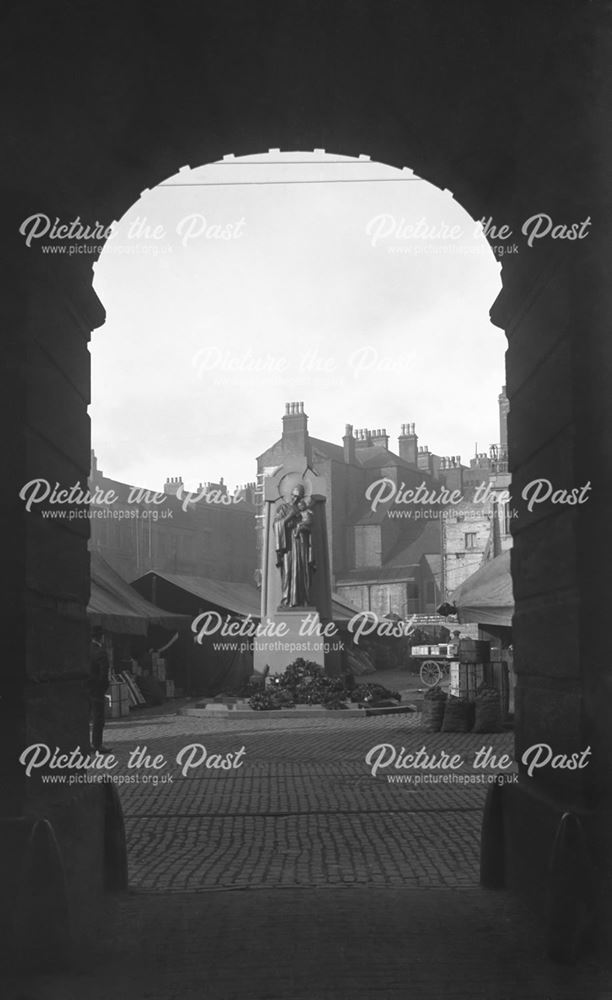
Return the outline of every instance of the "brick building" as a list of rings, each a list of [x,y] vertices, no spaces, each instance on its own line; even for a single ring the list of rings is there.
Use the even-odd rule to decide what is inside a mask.
[[[225,483],[201,483],[193,497],[198,500],[184,509],[185,494],[181,477],[168,478],[159,495],[106,477],[98,468],[93,452],[90,486],[99,486],[102,491],[114,490],[117,500],[112,505],[112,516],[92,517],[90,548],[102,554],[108,563],[126,580],[132,581],[150,570],[248,583],[254,583],[256,564],[254,521],[254,484],[250,483],[230,495]]]
[[[389,448],[389,436],[385,429],[355,431],[348,424],[341,445],[311,436],[303,403],[287,403],[281,438],[258,457],[258,483],[271,470],[282,464],[289,455],[305,456],[311,468],[327,480],[328,496],[326,511],[333,590],[355,607],[374,610],[382,615],[391,612],[403,615],[422,609],[422,558],[427,553],[439,553],[439,525],[435,519],[416,520],[399,515],[400,505],[381,496],[416,488],[424,482],[432,492],[440,485],[431,474],[422,472],[417,465],[417,441],[413,425],[403,425],[396,452]],[[439,504],[429,503],[421,509],[434,512]],[[263,543],[259,532],[258,551]]]
[[[486,561],[512,547],[509,492],[511,476],[508,470],[507,445],[507,421],[509,405],[504,385],[498,398],[499,414],[499,444],[492,444],[488,452],[477,452],[467,468],[457,463],[457,475],[464,501],[459,505],[448,510],[441,524],[440,590],[444,600],[451,599],[454,590]],[[448,473],[443,464],[440,475]]]
[[[510,544],[507,510],[495,501],[501,490],[506,489],[509,481],[505,444],[492,445],[488,454],[477,454],[466,467],[457,456],[440,456],[419,445],[414,423],[402,424],[395,452],[386,429],[355,429],[347,424],[341,445],[310,436],[303,402],[286,403],[281,438],[257,458],[258,482],[292,456],[306,457],[309,466],[328,483],[327,522],[333,590],[354,607],[382,614],[432,613],[442,600],[489,556]],[[500,396],[500,441],[504,443],[507,400],[504,389]],[[474,506],[474,492],[488,483],[487,501]],[[422,502],[409,503],[408,492],[421,488]],[[448,500],[453,493],[465,499],[458,507]],[[471,513],[466,527],[467,508],[475,509],[478,517]],[[258,532],[257,549],[261,553],[261,528]]]

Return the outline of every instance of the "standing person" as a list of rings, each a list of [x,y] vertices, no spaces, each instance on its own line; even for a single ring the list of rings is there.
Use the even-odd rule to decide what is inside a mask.
[[[103,640],[104,634],[101,627],[96,626],[91,629],[90,660],[90,674],[88,682],[88,688],[90,700],[91,738],[91,748],[102,753],[107,753],[110,751],[102,744],[104,723],[105,695],[109,685],[109,663]]]

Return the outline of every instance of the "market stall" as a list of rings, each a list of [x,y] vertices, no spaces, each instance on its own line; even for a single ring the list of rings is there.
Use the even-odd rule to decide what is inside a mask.
[[[224,621],[228,619],[233,623],[240,623],[249,618],[254,624],[260,620],[261,591],[251,583],[221,580],[205,577],[150,571],[134,581],[133,586],[144,598],[172,612],[187,614],[194,623],[207,612],[215,613]],[[199,633],[196,626],[195,632],[181,637],[181,648],[188,666],[188,678],[185,683],[191,694],[211,696],[240,692],[254,672],[252,644],[249,640],[219,642],[220,636],[212,631],[208,634]],[[340,631],[344,630],[356,610],[333,594],[332,611],[334,622]]]
[[[91,626],[101,626],[106,636],[105,645],[111,669],[111,716],[127,715],[130,707],[146,704],[150,698],[144,690],[149,680],[154,683],[156,700],[174,696],[174,682],[166,673],[165,660],[152,651],[171,641],[173,635],[189,627],[190,616],[166,612],[144,598],[119,575],[98,552],[91,552],[91,589],[87,613]],[[140,664],[146,656],[149,669],[143,670]],[[142,686],[138,681],[139,677],[143,677]]]
[[[486,672],[489,679],[501,692],[504,714],[512,713],[514,709],[514,683],[512,633],[512,619],[514,611],[514,603],[511,570],[511,551],[507,550],[484,564],[455,590],[452,597],[459,623],[477,622],[480,636],[490,642],[490,664]]]

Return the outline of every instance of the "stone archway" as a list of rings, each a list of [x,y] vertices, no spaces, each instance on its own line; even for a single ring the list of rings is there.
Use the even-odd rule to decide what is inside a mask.
[[[34,253],[18,233],[21,221],[39,210],[62,220],[110,221],[121,216],[145,186],[154,185],[183,165],[276,145],[284,149],[328,147],[354,155],[364,149],[381,162],[410,166],[427,179],[450,190],[474,218],[491,218],[519,233],[523,220],[541,211],[565,225],[592,219],[588,239],[571,242],[544,238],[503,263],[503,288],[491,316],[508,336],[507,383],[510,402],[510,459],[516,501],[524,484],[541,475],[567,489],[591,482],[589,503],[520,511],[512,562],[516,601],[517,753],[541,741],[566,754],[591,746],[590,767],[574,771],[543,769],[508,800],[505,816],[508,882],[518,887],[546,886],[552,839],[564,812],[580,817],[602,883],[610,884],[610,756],[607,598],[610,586],[605,558],[610,531],[607,501],[612,459],[604,441],[612,426],[608,389],[612,363],[606,320],[611,285],[602,250],[609,213],[593,139],[605,113],[599,73],[605,62],[602,10],[540,7],[514,15],[480,0],[445,11],[444,24],[428,4],[364,3],[271,5],[264,14],[246,3],[204,11],[204,29],[193,11],[179,23],[171,11],[130,8],[120,29],[101,12],[64,6],[29,21],[27,8],[13,9],[11,20],[15,66],[36,64],[45,88],[22,78],[11,128],[11,155],[3,168],[12,211],[5,237],[8,292],[3,302],[7,327],[5,404],[8,435],[4,508],[11,544],[5,565],[12,581],[7,659],[13,664],[0,705],[1,763],[8,793],[3,802],[4,816],[68,814],[83,834],[72,857],[73,872],[84,876],[90,898],[102,889],[101,803],[85,794],[69,798],[28,784],[16,758],[25,741],[83,743],[86,721],[82,682],[87,653],[88,556],[86,530],[37,520],[16,498],[22,484],[37,476],[60,482],[86,478],[89,461],[89,334],[103,322],[103,311],[91,288],[91,257]],[[75,52],[87,53],[89,73],[78,86],[73,71]],[[72,905],[82,908],[84,898],[74,891]]]

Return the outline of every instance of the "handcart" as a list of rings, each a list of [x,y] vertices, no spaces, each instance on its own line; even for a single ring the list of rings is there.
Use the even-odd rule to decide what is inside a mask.
[[[411,658],[420,662],[419,671],[420,678],[425,687],[434,687],[444,679],[450,677],[450,664],[452,660],[456,660],[458,655],[458,643],[447,643],[445,644],[423,645],[416,645],[411,648]]]

